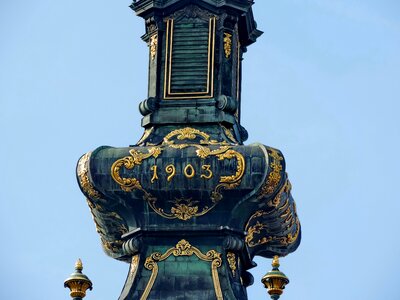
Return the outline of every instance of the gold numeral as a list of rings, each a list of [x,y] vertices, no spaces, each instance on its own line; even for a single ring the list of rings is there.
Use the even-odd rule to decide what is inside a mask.
[[[204,165],[203,164],[202,169],[208,173],[207,175],[205,174],[201,174],[201,176],[199,177],[206,179],[211,179],[213,175],[213,174],[210,168],[211,168],[211,165]]]
[[[194,177],[195,175],[195,171],[192,165],[190,164],[188,164],[184,169],[184,173],[185,177],[189,178],[189,179]]]
[[[166,174],[171,174],[167,177],[167,181],[170,182],[175,175],[176,173],[176,169],[174,165],[173,164],[169,164],[171,165],[166,166],[165,171],[168,173]]]
[[[153,176],[151,180],[151,183],[153,183],[157,180],[158,180],[157,170],[157,166],[155,165],[154,164],[151,168],[151,169],[153,172]]]

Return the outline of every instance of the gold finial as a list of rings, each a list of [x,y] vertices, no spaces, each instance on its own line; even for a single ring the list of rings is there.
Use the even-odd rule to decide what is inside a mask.
[[[272,263],[272,267],[275,268],[279,268],[280,265],[279,260],[279,256],[277,255],[276,254],[273,258]]]
[[[83,269],[83,265],[81,260],[80,258],[76,261],[75,265],[75,269],[78,271],[82,271]]]
[[[279,255],[278,257],[277,255],[273,257],[272,265],[273,269],[266,274],[261,280],[264,285],[268,290],[268,292],[273,300],[275,300],[279,299],[280,295],[282,294],[285,287],[289,282],[289,280],[285,274],[283,273],[278,269],[280,265],[279,260]]]
[[[86,295],[86,291],[89,290],[87,289],[92,290],[92,283],[87,276],[82,273],[83,267],[83,265],[81,259],[78,259],[76,263],[75,264],[75,272],[71,274],[71,276],[65,280],[64,284],[64,288],[65,287],[70,289],[70,296],[75,299],[83,299]]]

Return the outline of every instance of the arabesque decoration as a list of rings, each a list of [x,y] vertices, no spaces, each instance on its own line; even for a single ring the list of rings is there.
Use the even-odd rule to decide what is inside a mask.
[[[100,193],[96,190],[95,189],[91,183],[88,176],[88,163],[91,153],[92,152],[88,152],[80,158],[77,168],[77,172],[80,185],[86,195],[92,199],[100,199],[101,197]]]
[[[186,240],[182,239],[177,243],[175,247],[169,249],[163,254],[159,252],[156,252],[147,257],[145,262],[144,267],[152,272],[149,280],[143,294],[139,300],[146,300],[150,293],[158,274],[158,263],[167,259],[172,255],[176,257],[183,256],[189,256],[196,255],[201,261],[211,262],[211,273],[213,281],[216,298],[218,300],[223,300],[223,297],[217,268],[221,267],[222,263],[221,254],[214,250],[209,250],[205,255],[197,248],[193,246]]]
[[[110,252],[115,253],[119,252],[123,243],[120,239],[121,236],[128,231],[127,227],[120,215],[115,212],[106,210],[98,203],[102,198],[101,194],[96,190],[90,181],[88,175],[89,159],[90,161],[91,151],[82,156],[78,163],[77,169],[78,179],[83,192],[87,195],[87,202],[89,207],[96,227],[96,231],[100,234],[102,244],[105,249]],[[109,221],[108,226],[104,225],[104,220]],[[113,241],[108,239],[113,236]]]
[[[267,210],[257,210],[249,219],[246,226],[246,230],[247,234],[245,240],[249,247],[256,247],[256,246],[277,241],[284,246],[288,246],[296,241],[300,232],[300,224],[297,215],[295,202],[292,202],[292,209],[291,206],[290,195],[291,185],[289,180],[287,179],[275,197],[266,204],[271,208]],[[272,233],[272,230],[268,224],[261,223],[259,219],[272,214],[277,214],[277,218],[284,219],[282,223],[286,225],[285,230],[290,232],[289,234],[282,236],[277,236]],[[281,201],[285,201],[283,205]],[[295,229],[293,233],[294,226]]]
[[[281,161],[283,161],[283,158],[276,149],[270,147],[266,147],[269,155],[269,160],[270,160],[269,164],[271,169],[271,171],[268,176],[267,180],[261,188],[259,193],[258,195],[258,199],[260,199],[266,196],[269,196],[273,194],[277,188],[281,180],[281,172],[283,169],[283,165],[282,167]]]
[[[139,190],[143,192],[143,198],[156,213],[165,218],[172,219],[179,219],[185,221],[194,217],[198,217],[207,213],[217,205],[217,203],[223,199],[222,190],[227,189],[233,189],[239,186],[245,170],[245,160],[243,155],[233,149],[226,141],[220,142],[211,139],[209,135],[197,129],[188,127],[181,129],[175,130],[166,135],[163,141],[162,145],[150,148],[147,153],[142,153],[133,149],[129,150],[130,155],[117,160],[113,164],[111,168],[111,175],[114,181],[118,183],[123,191],[128,192],[135,190]],[[218,185],[214,189],[211,194],[211,204],[207,205],[200,209],[198,206],[194,206],[193,201],[182,200],[174,201],[169,213],[157,206],[157,198],[145,190],[140,182],[137,178],[129,178],[121,177],[120,172],[122,167],[131,170],[136,166],[142,164],[143,161],[150,158],[156,158],[163,152],[165,148],[170,148],[182,150],[189,147],[197,147],[196,156],[203,160],[214,155],[218,160],[222,161],[226,159],[236,159],[237,165],[235,174],[226,176],[220,176]],[[192,143],[175,143],[174,138],[179,141],[200,139],[198,144]],[[206,145],[215,146],[221,146],[216,149],[212,149]],[[167,168],[171,169],[171,175],[175,175],[170,164]]]

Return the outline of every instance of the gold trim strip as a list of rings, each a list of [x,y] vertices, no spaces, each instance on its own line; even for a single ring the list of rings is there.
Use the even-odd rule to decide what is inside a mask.
[[[165,43],[166,47],[165,52],[165,57],[164,74],[164,98],[166,98],[166,93],[167,75],[167,70],[168,72],[167,65],[168,49],[169,37],[169,33],[170,29],[169,28],[172,20],[173,23],[173,20],[169,19],[167,20],[166,21],[166,36]]]
[[[236,118],[239,120],[240,116],[239,117],[240,105],[240,83],[240,46],[241,48],[239,40],[237,43],[237,63],[236,86],[236,99],[238,103],[238,107],[235,113]],[[237,33],[237,37],[238,39],[238,35]]]

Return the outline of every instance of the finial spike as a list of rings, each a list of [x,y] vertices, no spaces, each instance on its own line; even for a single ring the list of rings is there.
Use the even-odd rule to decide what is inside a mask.
[[[273,268],[279,268],[280,265],[279,260],[279,256],[277,255],[276,254],[273,258],[272,263],[273,264],[271,264]]]
[[[80,258],[76,261],[75,265],[75,269],[78,271],[82,271],[83,269],[83,265],[81,260]]]

